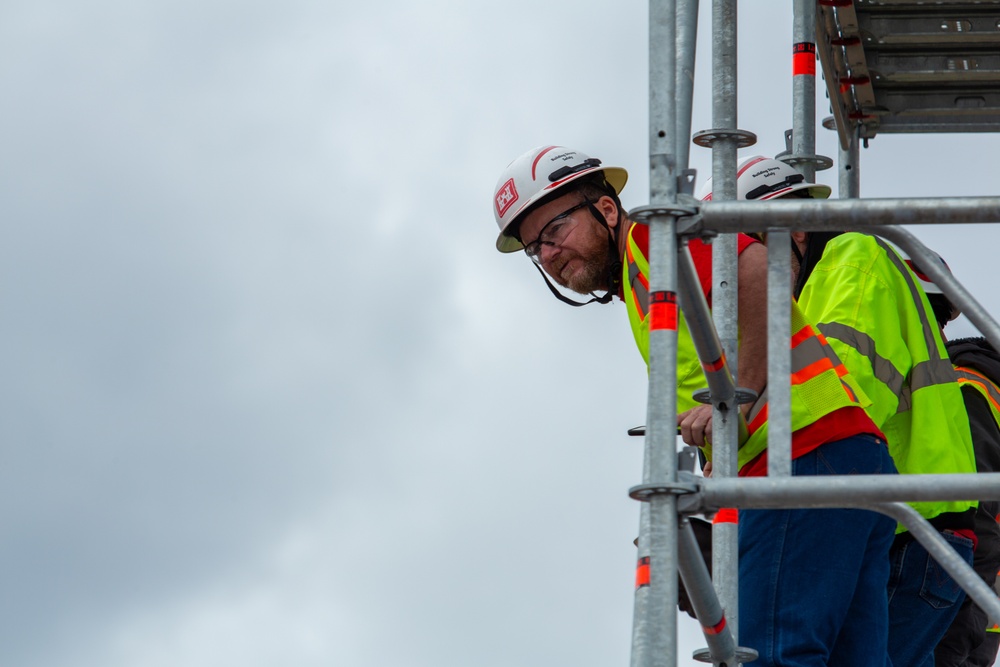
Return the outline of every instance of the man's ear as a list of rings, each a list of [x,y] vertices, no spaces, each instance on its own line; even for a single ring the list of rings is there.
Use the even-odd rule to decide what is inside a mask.
[[[604,217],[609,228],[613,228],[618,224],[619,214],[618,207],[613,198],[605,194],[594,204]]]

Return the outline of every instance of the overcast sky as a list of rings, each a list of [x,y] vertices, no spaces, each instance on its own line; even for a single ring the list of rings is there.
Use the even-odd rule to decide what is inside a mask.
[[[641,2],[555,1],[380,3],[190,1],[0,1],[0,392],[0,663],[14,667],[401,666],[626,665],[629,655],[638,506],[626,491],[641,480],[641,442],[624,434],[645,419],[645,367],[634,348],[623,304],[572,309],[555,302],[525,257],[496,253],[491,191],[505,164],[534,145],[553,143],[574,147],[632,172],[623,199],[628,208],[648,203],[647,5]],[[861,156],[863,196],[995,195],[997,136],[878,136]],[[742,157],[780,152],[790,120],[790,2],[741,15],[740,125],[761,137]],[[993,227],[917,228],[991,312],[1000,312],[993,271],[999,234]],[[711,128],[707,18],[701,31],[694,130]],[[702,642],[690,621],[681,626],[681,665]],[[707,178],[711,153],[693,147],[692,164]],[[820,129],[820,153],[836,155],[833,133]],[[950,327],[953,336],[973,332],[962,320]]]

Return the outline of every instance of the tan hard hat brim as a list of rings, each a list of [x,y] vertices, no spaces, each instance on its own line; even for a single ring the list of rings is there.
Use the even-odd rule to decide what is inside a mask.
[[[508,230],[517,230],[522,219],[542,199],[548,197],[560,189],[581,178],[602,170],[605,179],[614,190],[616,194],[620,194],[628,180],[628,173],[624,168],[616,167],[594,167],[596,168],[574,174],[559,182],[552,185],[550,190],[543,190],[535,197],[525,202],[520,209],[508,222],[498,236],[496,243],[497,250],[503,253],[516,252],[523,249],[524,245],[514,235],[508,234]]]

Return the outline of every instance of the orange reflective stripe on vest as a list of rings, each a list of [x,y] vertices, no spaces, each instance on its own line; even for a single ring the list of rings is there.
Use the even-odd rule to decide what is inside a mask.
[[[643,319],[648,311],[649,297],[648,283],[635,260],[631,243],[626,244],[626,254],[628,265],[628,271],[629,283],[634,306],[639,314],[640,319]]]
[[[835,367],[833,361],[827,354],[829,348],[824,348],[823,342],[817,335],[813,327],[807,324],[792,336],[791,343],[792,347],[791,360],[791,381],[793,385],[802,384],[822,373]]]
[[[791,384],[795,386],[804,384],[828,371],[834,370],[840,378],[844,377],[848,372],[822,334],[817,332],[810,324],[806,324],[791,336]],[[748,432],[753,433],[767,421],[767,393],[766,388],[748,414]],[[857,403],[859,398],[847,382],[840,382],[851,403]]]
[[[998,392],[996,385],[983,375],[971,369],[964,367],[955,366],[954,369],[958,376],[958,381],[960,385],[965,384],[971,384],[978,388],[982,394],[989,402],[995,413],[1000,411],[1000,392]]]

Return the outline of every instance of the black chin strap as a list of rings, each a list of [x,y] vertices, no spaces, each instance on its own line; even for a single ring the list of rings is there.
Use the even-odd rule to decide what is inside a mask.
[[[588,301],[582,302],[575,301],[564,295],[554,286],[548,276],[537,263],[532,262],[543,278],[547,286],[554,296],[562,302],[575,307],[584,306],[594,302],[605,304],[611,301],[613,294],[609,291],[603,295],[598,295],[591,293],[592,298]]]
[[[603,295],[591,294],[592,298],[584,302],[579,302],[569,298],[560,292],[552,283],[549,277],[542,269],[538,263],[532,262],[543,278],[546,284],[554,296],[562,302],[575,307],[585,306],[595,302],[601,304],[610,303],[619,290],[621,281],[622,264],[619,257],[617,236],[608,226],[606,220],[591,202],[588,206],[594,218],[608,231],[608,264],[609,270],[608,283],[610,287]],[[621,205],[615,196],[618,212],[618,223],[615,228],[620,234],[622,227]]]
[[[797,243],[793,239],[791,242],[791,248],[794,255],[801,268],[803,261],[803,257],[802,253],[799,248]]]

